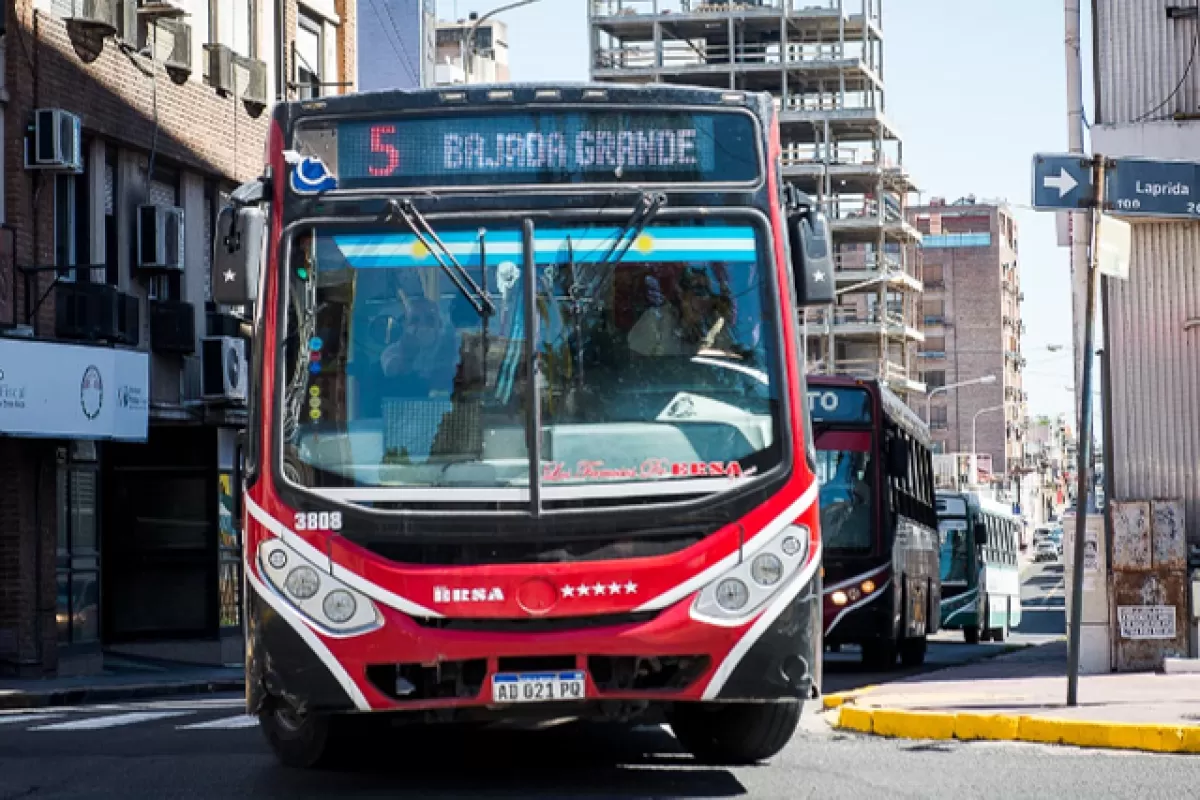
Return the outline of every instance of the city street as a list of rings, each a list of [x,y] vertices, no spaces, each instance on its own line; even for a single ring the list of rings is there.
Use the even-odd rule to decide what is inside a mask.
[[[0,714],[0,799],[38,796],[76,798],[149,796],[190,798],[263,797],[439,797],[443,796],[584,797],[797,797],[844,794],[849,787],[877,787],[892,796],[929,798],[994,797],[1156,797],[1189,792],[1195,766],[1185,758],[1089,752],[1029,745],[930,743],[882,740],[833,732],[812,703],[799,733],[783,755],[762,766],[730,770],[696,766],[664,728],[644,725],[633,732],[613,726],[568,723],[541,730],[497,729],[466,733],[450,729],[414,730],[366,744],[357,758],[343,771],[304,774],[277,767],[253,721],[241,714],[241,697],[226,696],[19,712]],[[1043,642],[1063,633],[1062,564],[1028,564],[1023,571],[1025,621],[1008,643],[969,646],[947,632],[931,647],[925,672],[980,659],[1016,645]],[[827,660],[826,691],[835,691],[912,676],[914,672],[866,673],[857,667],[857,654],[848,650]]]

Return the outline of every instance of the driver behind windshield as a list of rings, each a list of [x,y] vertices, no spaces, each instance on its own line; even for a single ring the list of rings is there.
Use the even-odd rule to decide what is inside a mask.
[[[732,342],[730,331],[730,303],[725,287],[718,295],[706,268],[674,266],[663,270],[658,274],[647,274],[644,280],[646,309],[628,334],[628,345],[633,352],[642,356],[669,356],[694,355],[706,350],[728,351]],[[668,302],[662,283],[675,270],[678,276],[674,302]]]

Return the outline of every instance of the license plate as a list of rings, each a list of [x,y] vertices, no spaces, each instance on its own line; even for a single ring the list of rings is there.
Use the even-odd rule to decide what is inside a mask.
[[[529,673],[503,673],[494,675],[492,682],[494,703],[523,703],[580,700],[585,698],[585,673],[581,671]]]

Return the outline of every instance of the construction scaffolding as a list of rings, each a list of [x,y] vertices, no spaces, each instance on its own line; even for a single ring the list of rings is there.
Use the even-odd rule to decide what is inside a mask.
[[[591,78],[603,82],[683,84],[773,94],[780,115],[784,178],[819,201],[829,218],[835,245],[839,301],[830,309],[809,310],[805,322],[810,370],[879,378],[903,396],[926,391],[916,369],[921,307],[920,233],[906,219],[908,196],[917,190],[903,166],[901,137],[885,114],[881,0],[589,0]]]

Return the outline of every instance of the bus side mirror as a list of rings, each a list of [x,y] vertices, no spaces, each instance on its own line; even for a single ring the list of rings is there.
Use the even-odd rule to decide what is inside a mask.
[[[835,299],[834,275],[831,238],[826,217],[805,197],[789,202],[788,225],[789,249],[798,305],[802,308],[832,304]],[[800,196],[797,191],[792,196]]]
[[[974,532],[975,543],[981,546],[985,546],[988,540],[987,527],[982,523],[975,523]]]
[[[210,281],[213,302],[220,305],[238,306],[253,304],[256,298],[266,230],[266,213],[258,206],[226,205],[219,213],[214,234],[214,248]]]

